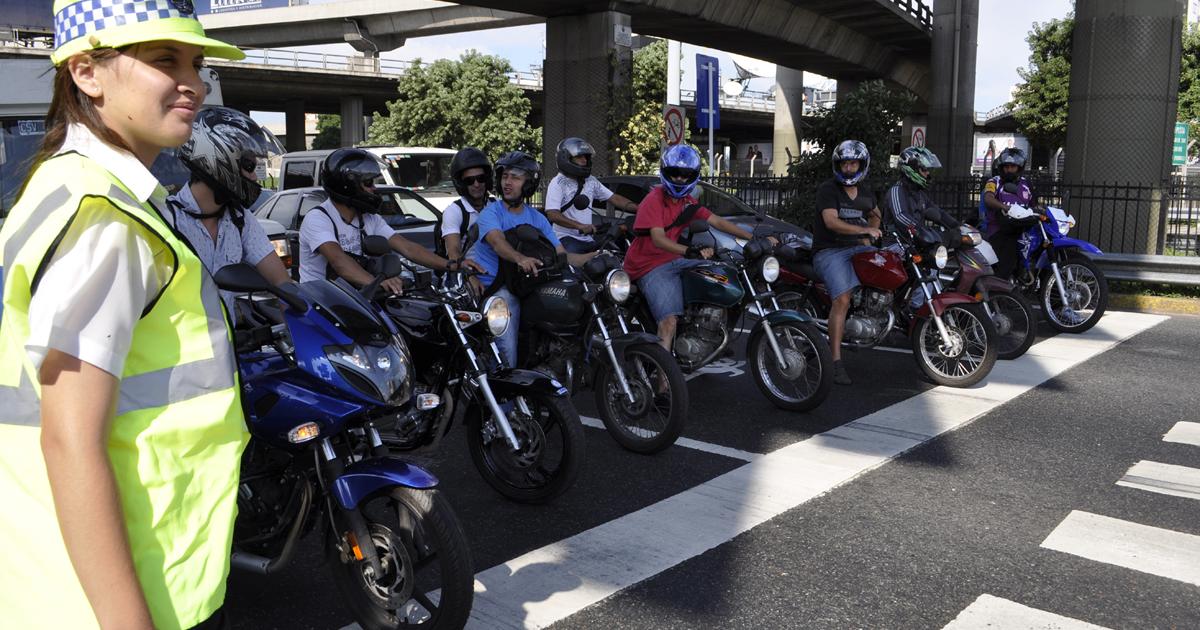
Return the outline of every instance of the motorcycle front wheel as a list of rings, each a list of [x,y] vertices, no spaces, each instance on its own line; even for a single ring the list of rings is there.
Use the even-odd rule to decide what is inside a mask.
[[[990,291],[988,303],[997,334],[997,359],[1010,360],[1020,357],[1029,349],[1036,339],[1038,317],[1031,301],[1017,290],[1009,292]]]
[[[1049,325],[1060,332],[1081,333],[1093,327],[1103,315],[1107,307],[1108,295],[1107,281],[1102,271],[1090,260],[1082,256],[1073,256],[1059,266],[1067,300],[1064,304],[1058,288],[1057,280],[1052,270],[1048,271],[1040,291],[1040,303]]]
[[[783,323],[772,326],[772,333],[786,361],[786,366],[780,364],[768,338],[765,326],[761,324],[756,327],[747,344],[747,356],[755,382],[764,396],[776,407],[790,411],[806,411],[815,408],[827,397],[832,386],[833,362],[829,345],[822,334],[814,326],[798,323]]]
[[[634,398],[632,403],[622,389],[611,364],[606,360],[600,365],[595,390],[595,398],[601,419],[610,435],[625,449],[642,454],[653,454],[671,446],[681,433],[688,413],[688,395],[686,381],[678,364],[668,351],[656,343],[644,343],[625,348],[622,367]]]
[[[507,416],[521,448],[514,451],[488,411],[477,404],[470,405],[465,412],[466,435],[473,463],[490,486],[508,499],[522,503],[542,503],[561,495],[572,486],[582,465],[584,438],[580,418],[569,398],[546,395],[526,395],[522,397],[531,413],[527,415],[514,400],[500,402],[505,408],[513,406]]]
[[[398,487],[378,493],[360,503],[359,508],[378,554],[382,573],[377,576],[368,562],[358,559],[353,537],[341,522],[343,533],[328,538],[327,551],[335,583],[357,622],[366,630],[417,628],[435,630],[463,628],[468,619],[473,601],[474,571],[466,539],[450,505],[438,491]]]
[[[941,316],[951,342],[946,344],[932,315],[919,320],[912,333],[911,340],[914,355],[919,367],[926,376],[937,384],[952,387],[968,387],[977,383],[990,372],[997,358],[997,346],[995,329],[981,304],[956,304],[946,307]]]

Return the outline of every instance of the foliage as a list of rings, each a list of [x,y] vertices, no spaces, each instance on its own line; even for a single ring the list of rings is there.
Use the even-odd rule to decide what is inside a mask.
[[[1182,43],[1182,55],[1177,120],[1189,122],[1189,139],[1200,139],[1200,26],[1193,25],[1184,32]],[[1188,153],[1193,157],[1200,155],[1200,143],[1196,143]]]
[[[632,78],[632,114],[627,121],[618,125],[617,170],[617,174],[642,174],[655,172],[663,133],[662,107],[666,100],[667,44],[666,40],[659,40],[634,52]]]
[[[1042,24],[1034,23],[1033,29],[1026,38],[1031,50],[1028,67],[1017,70],[1023,82],[1017,85],[1011,107],[1020,130],[1035,146],[1051,148],[1063,146],[1066,137],[1071,60],[1071,52],[1074,18],[1070,15],[1060,20],[1052,20]]]
[[[894,174],[887,164],[896,139],[896,131],[904,117],[911,112],[916,100],[909,92],[888,88],[881,80],[863,82],[855,91],[847,95],[831,109],[818,112],[810,120],[811,126],[804,130],[804,137],[815,142],[820,149],[796,157],[788,166],[788,173],[792,180],[789,185],[797,187],[782,211],[782,218],[798,225],[807,225],[815,216],[815,188],[831,175],[832,150],[845,139],[856,139],[866,144],[872,158],[869,175],[864,186],[877,193],[893,182]]]
[[[532,106],[521,89],[510,82],[507,75],[513,69],[506,59],[469,50],[457,60],[439,60],[425,66],[417,59],[398,81],[399,98],[388,103],[387,117],[376,116],[368,131],[368,141],[373,144],[458,148],[466,146],[478,147],[494,159],[509,151],[524,150],[536,156],[541,155],[541,130],[530,127],[527,121]]]
[[[341,122],[340,115],[330,114],[319,114],[316,127],[317,133],[315,137],[311,148],[315,150],[326,149],[335,149],[341,147]]]

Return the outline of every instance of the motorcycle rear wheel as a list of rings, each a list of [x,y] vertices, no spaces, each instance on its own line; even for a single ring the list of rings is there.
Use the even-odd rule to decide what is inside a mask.
[[[772,326],[772,331],[781,350],[790,363],[787,368],[780,367],[763,325],[756,326],[748,342],[747,356],[755,382],[763,395],[776,407],[790,411],[808,411],[819,405],[827,398],[832,386],[833,362],[828,342],[816,328],[807,324],[783,323]]]
[[[510,500],[521,503],[542,503],[556,498],[572,486],[581,468],[584,448],[583,426],[570,398],[544,395],[525,395],[524,399],[533,413],[533,417],[525,418],[518,410],[508,415],[522,447],[515,453],[500,431],[485,442],[484,427],[484,409],[474,403],[466,409],[465,422],[469,451],[473,462],[483,478],[492,488]]]
[[[1009,292],[990,291],[988,304],[994,315],[1007,318],[1008,330],[1002,332],[997,325],[997,359],[1013,360],[1026,353],[1036,339],[1038,317],[1031,301],[1017,290]]]
[[[952,338],[952,347],[945,347],[938,328],[932,316],[920,319],[914,328],[911,337],[912,348],[919,367],[928,378],[939,385],[954,387],[968,387],[977,383],[991,371],[997,358],[997,344],[994,326],[980,303],[950,305],[942,312],[942,320]]]
[[[642,454],[654,454],[671,446],[681,433],[688,414],[688,395],[686,381],[677,362],[667,350],[657,343],[644,343],[628,347],[625,351],[622,366],[636,402],[631,404],[621,388],[611,365],[606,360],[599,368],[595,391],[595,400],[601,419],[612,438],[625,449]],[[667,386],[664,396],[655,395],[662,384]]]
[[[369,564],[343,552],[345,542],[331,536],[327,544],[327,552],[335,583],[357,622],[366,630],[386,630],[398,628],[417,628],[435,630],[462,628],[468,620],[473,600],[474,570],[465,536],[448,502],[436,489],[423,490],[398,487],[376,494],[360,503],[359,510],[365,518],[383,568],[382,576],[370,576]]]

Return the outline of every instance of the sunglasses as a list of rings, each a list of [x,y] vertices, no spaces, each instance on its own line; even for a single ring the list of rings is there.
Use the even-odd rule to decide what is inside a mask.
[[[478,175],[476,176],[462,177],[460,181],[464,184],[468,186],[479,183],[480,184],[487,184],[489,180],[488,176],[482,175]]]
[[[252,173],[256,172],[257,164],[257,159],[249,156],[243,156],[238,159],[239,168],[244,171]]]

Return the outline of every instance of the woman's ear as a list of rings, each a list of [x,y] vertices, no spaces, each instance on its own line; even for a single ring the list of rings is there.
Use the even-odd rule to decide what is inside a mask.
[[[91,98],[96,99],[103,96],[103,89],[97,76],[98,64],[89,54],[77,54],[67,60],[68,68],[74,82],[80,91]]]

